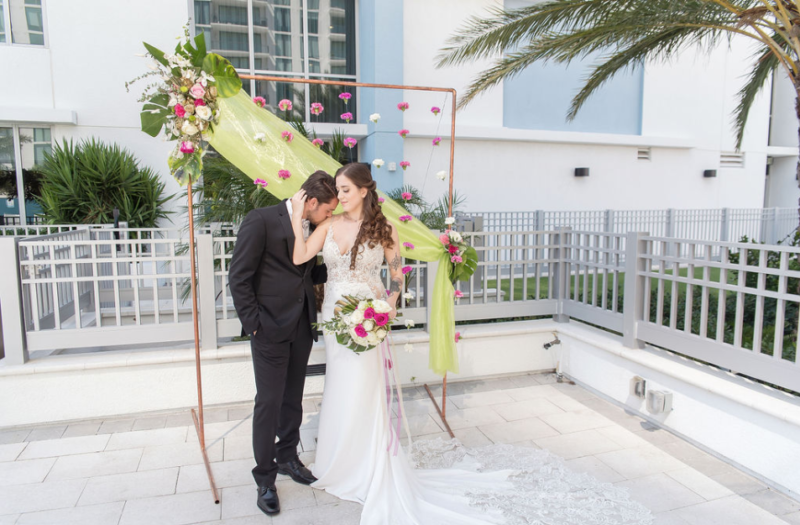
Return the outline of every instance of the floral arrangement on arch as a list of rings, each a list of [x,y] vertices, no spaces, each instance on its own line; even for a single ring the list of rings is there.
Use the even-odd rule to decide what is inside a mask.
[[[150,72],[134,80],[157,75],[159,81],[147,87],[140,101],[144,102],[141,114],[142,131],[156,138],[163,129],[167,140],[176,141],[176,145],[171,153],[168,161],[171,173],[182,186],[195,180],[202,174],[202,158],[205,154],[207,133],[219,122],[218,98],[226,98],[236,95],[241,89],[241,81],[229,61],[217,54],[206,52],[205,35],[201,33],[191,40],[187,28],[184,41],[178,43],[173,54],[166,53],[146,43],[147,56],[153,60]]]
[[[448,218],[448,229],[438,237],[440,241],[447,252],[452,266],[450,274],[452,282],[461,281],[467,281],[477,268],[478,262],[477,252],[474,247],[469,245],[459,232],[452,229],[449,225],[452,218]]]

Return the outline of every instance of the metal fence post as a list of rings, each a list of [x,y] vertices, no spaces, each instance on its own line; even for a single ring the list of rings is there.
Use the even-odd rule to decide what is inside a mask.
[[[430,333],[430,329],[431,325],[433,308],[432,307],[432,298],[438,267],[438,260],[434,261],[430,261],[426,263],[425,299],[426,315],[426,327],[425,325],[426,332]]]
[[[644,320],[644,289],[646,277],[638,275],[646,269],[646,260],[639,255],[644,251],[644,242],[641,238],[649,233],[637,232],[627,232],[626,237],[623,312],[623,344],[630,348],[643,348],[645,343],[637,338],[638,323]]]
[[[535,215],[535,220],[534,231],[541,231],[546,229],[545,222],[545,214],[544,210],[536,210]]]
[[[730,234],[730,212],[729,208],[722,208],[721,211],[720,239],[721,242],[728,242]]]
[[[780,236],[779,231],[779,208],[773,207],[771,215],[771,240],[770,244],[776,244],[779,240]]]
[[[556,312],[553,316],[553,320],[557,322],[564,323],[569,322],[569,316],[564,313],[564,301],[569,299],[569,295],[567,289],[567,282],[566,245],[571,229],[570,227],[563,227],[558,229],[558,233],[551,234],[553,237],[552,245],[556,246],[553,250],[551,261],[553,276],[550,284],[555,286],[553,294],[553,298],[557,300]]]
[[[214,269],[213,236],[209,234],[201,234],[196,237],[198,274],[198,284],[201,345],[202,350],[218,349],[218,334],[216,314],[216,293]]]
[[[615,210],[607,209],[604,214],[604,232],[609,233],[614,233],[614,224],[615,220],[614,211]]]
[[[0,336],[1,350],[0,357],[4,357],[6,365],[21,365],[28,361],[28,354],[23,310],[22,291],[20,276],[18,238],[12,237],[0,237],[0,274],[5,276],[0,282],[0,317],[2,322]]]

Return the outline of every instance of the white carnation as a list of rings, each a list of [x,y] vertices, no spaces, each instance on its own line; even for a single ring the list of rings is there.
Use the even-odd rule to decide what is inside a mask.
[[[409,301],[413,300],[415,296],[414,295],[412,292],[406,292],[403,294],[403,298],[408,301]]]
[[[169,99],[168,107],[172,107],[176,105],[177,105],[178,100],[176,96],[174,94],[170,94]]]
[[[373,123],[377,123],[380,118],[381,118],[380,114],[376,113],[374,113],[369,116],[369,120],[373,122]]]
[[[450,225],[454,224],[455,220],[455,218],[453,217],[448,217],[445,219],[445,223],[446,225]]]
[[[259,132],[261,133],[256,133],[254,136],[254,140],[258,141],[259,142],[265,142],[266,138],[266,137],[265,133]]]
[[[436,173],[436,177],[440,180],[444,181],[445,180],[447,176],[447,172],[445,171],[440,171]]]
[[[415,326],[415,322],[413,320],[409,319],[408,318],[405,322],[405,326],[408,328],[412,328]]]
[[[364,319],[362,310],[358,309],[353,312],[350,316],[350,323],[357,324],[361,323]]]
[[[410,343],[406,343],[404,346],[404,351],[408,353],[414,352],[413,351],[413,345]]]
[[[363,328],[369,332],[373,330],[375,327],[375,322],[370,319],[366,319],[368,320],[364,320],[362,324]]]
[[[451,240],[457,243],[463,241],[462,237],[459,232],[452,230],[450,232],[450,236]]]
[[[372,163],[376,168],[379,168],[383,166],[384,162],[384,160],[382,159],[374,159]]]
[[[378,313],[387,313],[391,312],[392,308],[388,302],[380,300],[374,300],[373,303],[373,309]]]
[[[204,120],[210,120],[212,117],[212,111],[206,106],[198,106],[195,110],[195,114],[200,118]]]

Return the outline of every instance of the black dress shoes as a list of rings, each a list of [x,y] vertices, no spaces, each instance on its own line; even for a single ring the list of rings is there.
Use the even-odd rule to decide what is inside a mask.
[[[296,457],[285,463],[278,463],[278,473],[290,476],[295,482],[307,485],[314,483],[318,479],[313,476],[310,470],[303,465],[299,458]]]
[[[270,487],[258,487],[258,494],[257,505],[263,512],[269,515],[279,514],[280,510],[280,505],[276,487],[272,486]]]

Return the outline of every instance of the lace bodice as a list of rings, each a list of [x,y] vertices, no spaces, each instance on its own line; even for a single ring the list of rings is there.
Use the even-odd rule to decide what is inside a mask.
[[[339,295],[364,295],[369,294],[376,298],[382,298],[386,296],[384,284],[380,276],[381,267],[384,260],[384,248],[379,244],[370,249],[366,242],[359,246],[355,269],[351,271],[351,251],[341,254],[333,235],[333,225],[331,224],[328,229],[327,235],[323,245],[322,253],[327,269],[328,279],[327,284],[336,288]]]

